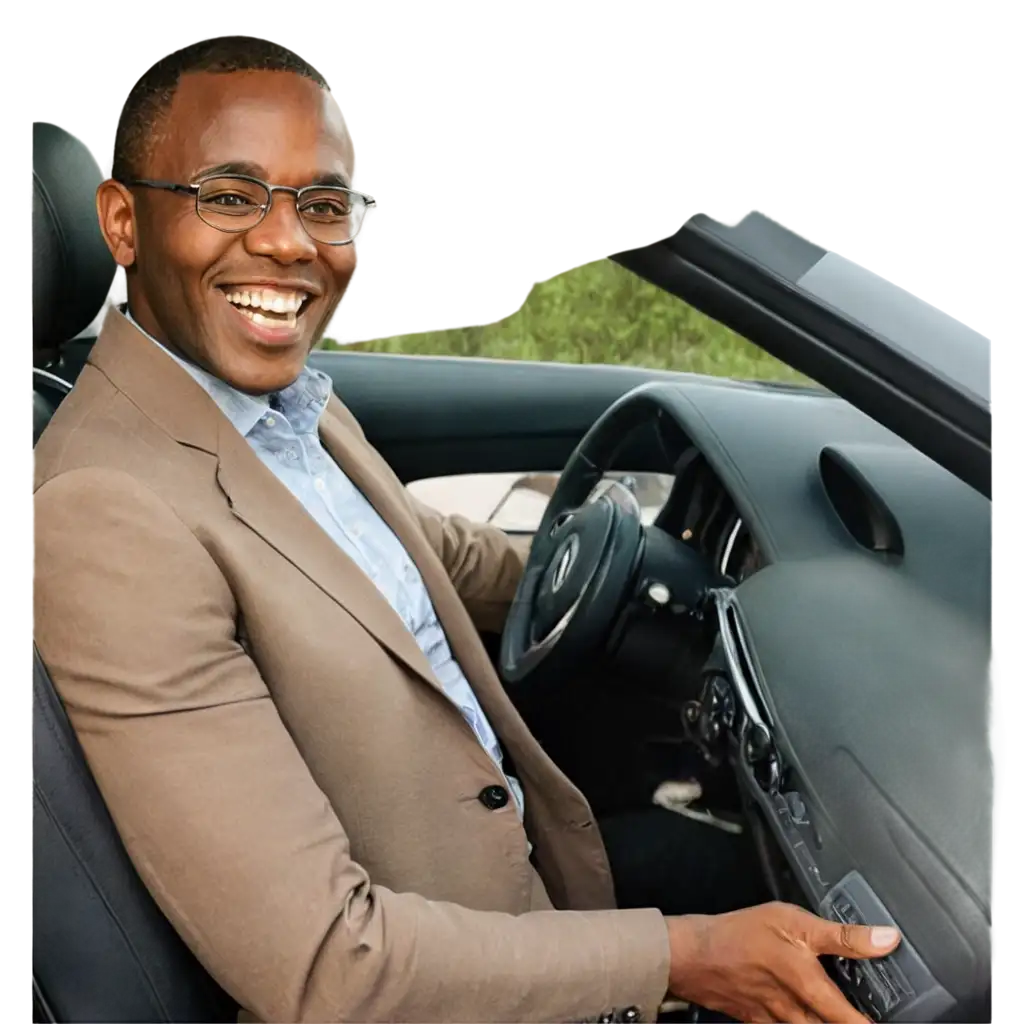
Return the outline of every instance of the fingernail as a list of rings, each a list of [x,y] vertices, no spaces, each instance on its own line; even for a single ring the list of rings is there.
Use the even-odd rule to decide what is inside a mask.
[[[895,944],[899,937],[899,933],[895,928],[887,927],[877,927],[871,929],[871,941],[873,946],[879,948],[888,948]]]

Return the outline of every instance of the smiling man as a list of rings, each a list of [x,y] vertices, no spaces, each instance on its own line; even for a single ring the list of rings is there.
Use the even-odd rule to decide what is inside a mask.
[[[113,177],[96,199],[103,233],[128,282],[128,306],[110,313],[90,360],[36,448],[36,638],[129,854],[160,907],[209,972],[249,1013],[263,1020],[539,1020],[652,1018],[668,993],[751,1020],[859,1020],[819,965],[818,955],[881,956],[899,940],[886,930],[840,928],[790,906],[772,905],[715,916],[665,916],[655,907],[614,908],[628,884],[613,871],[587,801],[540,749],[500,686],[477,630],[500,628],[522,571],[522,558],[502,532],[427,510],[410,497],[308,359],[356,269],[354,240],[372,199],[352,189],[353,147],[337,104],[319,74],[288,50],[257,39],[228,38],[196,44],[157,63],[130,93],[118,128]],[[738,857],[709,831],[705,859],[713,868]],[[700,907],[701,878],[693,877],[690,907]],[[745,879],[736,876],[730,891],[741,905]]]
[[[138,326],[166,347],[242,393],[262,395],[279,391],[294,383],[348,286],[356,265],[353,240],[373,199],[350,189],[354,162],[353,146],[340,111],[321,76],[293,56],[274,73],[241,67],[235,72],[176,75],[179,63],[169,60],[165,71],[143,80],[129,98],[118,130],[113,176],[99,191],[98,205],[101,224],[117,262],[129,269],[128,306]]]

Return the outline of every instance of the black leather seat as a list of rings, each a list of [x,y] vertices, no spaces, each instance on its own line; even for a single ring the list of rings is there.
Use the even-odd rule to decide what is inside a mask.
[[[34,366],[33,371],[33,445],[35,445],[63,397],[70,392],[72,385],[65,379],[51,372]]]
[[[234,1021],[238,1006],[216,986],[170,926],[139,879],[121,843],[49,675],[36,650],[34,657],[33,711],[34,803],[33,840],[33,986],[35,1019],[49,1021],[165,1022],[170,1021]],[[34,441],[71,385],[61,377],[61,348],[94,320],[106,299],[115,268],[97,226],[94,195],[102,173],[83,143],[54,125],[34,125],[33,271],[34,335]]]

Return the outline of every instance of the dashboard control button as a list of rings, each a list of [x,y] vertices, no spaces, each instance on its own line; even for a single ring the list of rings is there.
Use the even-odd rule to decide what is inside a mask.
[[[791,791],[785,794],[785,798],[789,808],[790,813],[795,824],[800,825],[810,824],[806,805],[799,793]]]
[[[749,764],[754,765],[760,762],[770,754],[772,745],[770,736],[766,727],[760,724],[752,724],[747,732],[744,747],[744,756]]]
[[[905,934],[901,943],[892,953],[882,959],[861,961],[839,958],[834,961],[836,979],[851,1001],[869,1018],[876,1021],[903,1020],[942,1020],[956,1004],[950,993],[937,981]],[[859,872],[852,871],[827,892],[818,909],[822,916],[839,923],[900,927]]]
[[[765,793],[777,793],[780,786],[782,774],[782,766],[767,727],[760,723],[751,723],[746,732],[743,748],[744,758],[753,770],[754,779]]]
[[[670,589],[663,582],[655,581],[649,584],[646,591],[646,597],[649,603],[658,607],[663,607],[669,604],[672,596]]]

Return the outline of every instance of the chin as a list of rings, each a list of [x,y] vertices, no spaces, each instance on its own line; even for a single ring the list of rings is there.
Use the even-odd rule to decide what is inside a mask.
[[[263,395],[283,390],[295,381],[301,373],[305,364],[305,356],[285,360],[277,360],[272,366],[253,366],[251,358],[246,366],[235,365],[228,372],[218,375],[228,384],[238,390],[251,395]]]

